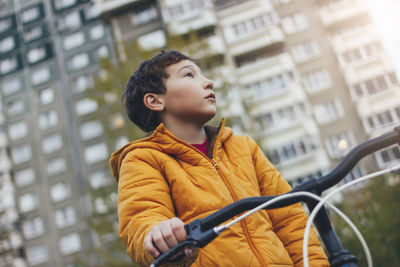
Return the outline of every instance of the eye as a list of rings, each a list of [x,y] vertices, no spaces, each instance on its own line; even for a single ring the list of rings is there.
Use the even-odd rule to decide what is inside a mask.
[[[194,76],[195,75],[191,72],[189,72],[185,74],[185,77],[189,77],[193,78]]]

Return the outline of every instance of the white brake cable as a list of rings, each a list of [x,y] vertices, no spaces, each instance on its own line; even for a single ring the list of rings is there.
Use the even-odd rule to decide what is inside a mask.
[[[321,200],[313,210],[308,219],[305,230],[303,240],[303,257],[304,267],[309,267],[308,256],[308,240],[312,223],[317,213],[328,200],[341,191],[353,185],[367,180],[372,179],[385,174],[398,172],[400,169],[400,165],[387,169],[379,171],[369,174],[347,183],[337,188],[332,191]],[[372,267],[372,258],[370,253],[365,253],[369,267]],[[360,240],[363,245],[364,251],[367,252],[362,241]]]
[[[321,202],[322,198],[317,195],[304,191],[300,191],[302,192],[297,192],[285,195],[282,195],[268,201],[245,213],[237,218],[226,224],[214,227],[214,232],[218,235],[223,231],[228,228],[232,225],[256,212],[281,200],[293,198],[299,196],[304,196],[312,198]],[[331,203],[327,202],[326,204],[344,220],[356,234],[363,246],[365,254],[371,258],[369,249],[364,238],[358,229],[350,219],[342,212]],[[307,256],[307,263],[308,265],[308,254]],[[304,266],[309,266],[304,264]],[[304,245],[304,239],[303,242]],[[304,258],[304,253],[303,258]]]

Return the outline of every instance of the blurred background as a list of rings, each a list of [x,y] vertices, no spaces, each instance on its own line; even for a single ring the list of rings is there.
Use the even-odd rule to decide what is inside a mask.
[[[120,99],[126,82],[141,61],[164,49],[179,50],[198,60],[198,64],[213,81],[217,97],[218,117],[210,123],[218,124],[223,116],[236,133],[252,136],[270,159],[293,186],[314,177],[320,176],[332,169],[351,148],[400,124],[400,86],[399,82],[400,58],[400,1],[389,0],[88,0],[0,0],[0,95],[1,99],[0,134],[0,266],[67,266],[134,266],[119,238],[116,211],[117,186],[108,167],[109,154],[125,144],[146,135],[126,119]],[[361,185],[347,192],[337,201],[356,217],[372,246],[377,266],[400,266],[399,208],[398,177],[390,177],[385,183]],[[362,160],[344,181],[349,181],[371,172],[398,164],[400,160],[399,146],[392,146]],[[357,254],[359,249],[350,236],[348,243]],[[366,200],[373,204],[373,211],[360,211],[368,206]],[[345,226],[341,226],[339,232],[349,236]]]

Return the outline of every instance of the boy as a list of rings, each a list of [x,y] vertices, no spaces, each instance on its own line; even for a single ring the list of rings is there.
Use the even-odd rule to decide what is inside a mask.
[[[204,125],[216,115],[216,102],[212,82],[205,77],[192,59],[176,51],[162,52],[151,59],[142,63],[128,82],[124,96],[125,106],[128,117],[144,131],[153,131],[151,135],[145,138],[128,144],[112,154],[110,165],[118,185],[118,212],[120,224],[120,236],[127,246],[127,251],[139,265],[148,265],[163,252],[186,239],[185,224],[199,217],[204,217],[240,199],[253,196],[282,194],[292,189],[267,159],[253,140],[244,136],[234,136],[230,128],[224,127],[224,120],[218,128]],[[189,248],[185,249],[186,258],[174,264],[178,266],[276,266],[302,266],[302,237],[307,217],[299,204],[280,209],[259,212],[234,225],[196,254]],[[330,266],[314,232],[309,246],[311,266]]]

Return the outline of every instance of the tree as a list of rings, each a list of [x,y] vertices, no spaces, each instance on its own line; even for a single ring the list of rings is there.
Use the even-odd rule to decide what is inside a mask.
[[[398,211],[400,207],[400,176],[390,176],[380,178],[367,184],[365,188],[361,189],[355,193],[353,192],[345,194],[344,200],[340,207],[356,224],[366,240],[370,249],[375,266],[400,266],[400,257],[399,253],[400,249],[400,217]],[[343,246],[359,259],[360,263],[359,266],[366,266],[366,259],[362,248],[357,238],[351,231],[349,227],[335,217],[333,218],[335,229],[343,242]]]

